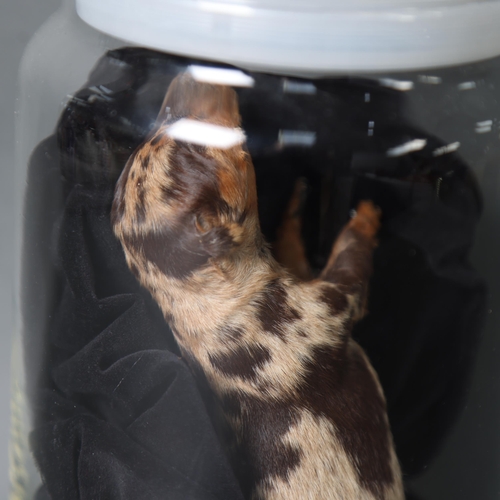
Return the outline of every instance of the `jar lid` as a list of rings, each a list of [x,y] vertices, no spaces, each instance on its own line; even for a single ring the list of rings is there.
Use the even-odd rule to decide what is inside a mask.
[[[462,64],[500,55],[500,0],[336,0],[76,0],[77,12],[81,18],[96,29],[129,42],[176,54],[230,63],[251,69],[318,76],[346,72],[400,71]]]

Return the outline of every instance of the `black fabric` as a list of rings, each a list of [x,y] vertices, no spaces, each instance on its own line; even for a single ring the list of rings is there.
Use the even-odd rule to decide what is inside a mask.
[[[106,499],[169,498],[176,499],[241,498],[238,488],[207,414],[192,376],[175,351],[171,333],[153,301],[141,291],[127,269],[119,243],[112,234],[109,218],[112,192],[75,185],[67,197],[59,233],[58,249],[63,289],[50,329],[51,353],[48,375],[50,388],[42,389],[37,397],[38,424],[31,437],[32,447],[52,498]]]
[[[173,336],[156,305],[128,271],[119,242],[113,237],[109,217],[114,184],[130,153],[151,131],[169,81],[191,61],[141,49],[123,49],[106,54],[61,115],[56,134],[40,144],[32,156],[28,178],[24,255],[23,304],[29,394],[36,420],[30,443],[45,484],[37,499],[243,499],[222,445],[217,423],[207,409],[207,397],[180,358]],[[272,242],[297,177],[306,177],[309,191],[304,211],[304,234],[310,259],[317,269],[325,262],[334,237],[359,199],[373,199],[383,210],[383,223],[375,256],[368,315],[353,332],[368,353],[384,387],[397,449],[406,477],[417,475],[432,460],[459,414],[485,312],[486,293],[485,284],[467,262],[481,208],[481,199],[467,167],[455,154],[436,159],[431,152],[442,143],[407,122],[402,94],[368,80],[337,79],[316,82],[316,95],[284,95],[281,77],[254,74],[255,88],[239,90],[242,118],[256,170],[262,229]],[[315,148],[276,147],[280,129],[317,130]],[[387,149],[412,138],[426,138],[428,145],[422,151],[399,158],[387,158]],[[366,122],[375,116],[379,133],[374,139],[366,136]],[[367,92],[371,94],[370,107],[358,107]]]
[[[435,192],[430,185],[413,186],[411,197],[400,197],[406,187],[399,181],[370,179],[359,184],[356,195],[362,200],[369,193],[387,216],[380,237],[380,244],[374,255],[374,274],[371,283],[368,307],[370,314],[354,329],[354,336],[367,351],[384,387],[397,451],[405,472],[410,477],[421,472],[438,452],[463,405],[469,376],[486,312],[487,291],[484,282],[471,267],[467,260],[479,212],[474,192],[464,187],[458,179],[446,202],[436,199]],[[407,200],[408,205],[396,210],[390,205],[398,198]]]

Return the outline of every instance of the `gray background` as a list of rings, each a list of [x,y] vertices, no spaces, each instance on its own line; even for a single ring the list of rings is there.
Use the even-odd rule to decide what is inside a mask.
[[[8,451],[11,336],[13,332],[13,311],[14,305],[12,288],[13,284],[14,254],[13,238],[14,230],[13,209],[15,192],[14,187],[15,141],[14,125],[17,87],[17,75],[19,64],[24,48],[37,29],[60,5],[61,0],[0,0],[0,174],[0,330],[0,499],[6,499],[8,490]]]
[[[13,239],[14,224],[12,207],[15,201],[14,178],[14,120],[16,104],[17,71],[24,47],[36,30],[60,4],[60,0],[0,0],[0,148],[2,152],[0,159],[0,248],[0,314],[1,322],[0,343],[0,499],[7,498],[8,484],[8,465],[7,452],[9,424],[9,397],[11,336],[13,332],[13,295],[12,291],[14,254]],[[500,324],[500,311],[494,310],[482,344],[468,404],[458,424],[447,443],[446,450],[430,468],[429,473],[419,482],[417,489],[425,500],[456,499],[470,499],[487,500],[500,497],[500,472],[497,467],[500,462],[498,423],[500,418],[499,375],[500,365],[497,354],[500,349],[496,327]],[[498,254],[490,249],[498,249],[498,245],[491,246],[489,235],[496,231],[498,206],[491,203],[497,198],[500,182],[492,188],[478,237],[478,246],[475,253],[475,264],[484,275],[490,275],[494,284],[498,275]],[[499,286],[493,286],[491,290],[495,304],[500,300]],[[487,191],[488,186],[480,179]]]

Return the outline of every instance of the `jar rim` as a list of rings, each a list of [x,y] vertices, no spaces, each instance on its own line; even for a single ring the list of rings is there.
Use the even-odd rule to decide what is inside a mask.
[[[77,13],[84,21],[98,30],[127,42],[180,55],[219,61],[257,70],[313,76],[323,76],[349,72],[402,71],[442,67],[474,62],[500,55],[500,0],[352,0],[347,7],[345,1],[300,0],[76,0]]]

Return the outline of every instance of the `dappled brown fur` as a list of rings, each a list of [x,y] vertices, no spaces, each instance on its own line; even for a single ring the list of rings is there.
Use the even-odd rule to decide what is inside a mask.
[[[194,82],[187,74],[173,80],[161,110],[157,131],[132,155],[117,184],[112,214],[114,231],[122,243],[129,266],[159,304],[189,364],[202,373],[220,403],[252,475],[252,499],[343,499],[403,499],[401,476],[393,445],[379,381],[362,349],[350,337],[353,322],[363,315],[379,213],[370,202],[361,202],[356,216],[347,224],[335,244],[327,266],[318,280],[302,282],[274,260],[262,237],[258,221],[255,177],[251,159],[242,145],[223,150],[172,140],[168,135],[168,125],[183,116],[228,127],[239,127],[237,96],[231,88]],[[300,238],[292,233],[301,229],[290,213],[288,239],[300,247]],[[305,254],[299,247],[290,254],[305,260]],[[307,270],[304,261],[297,268]]]

